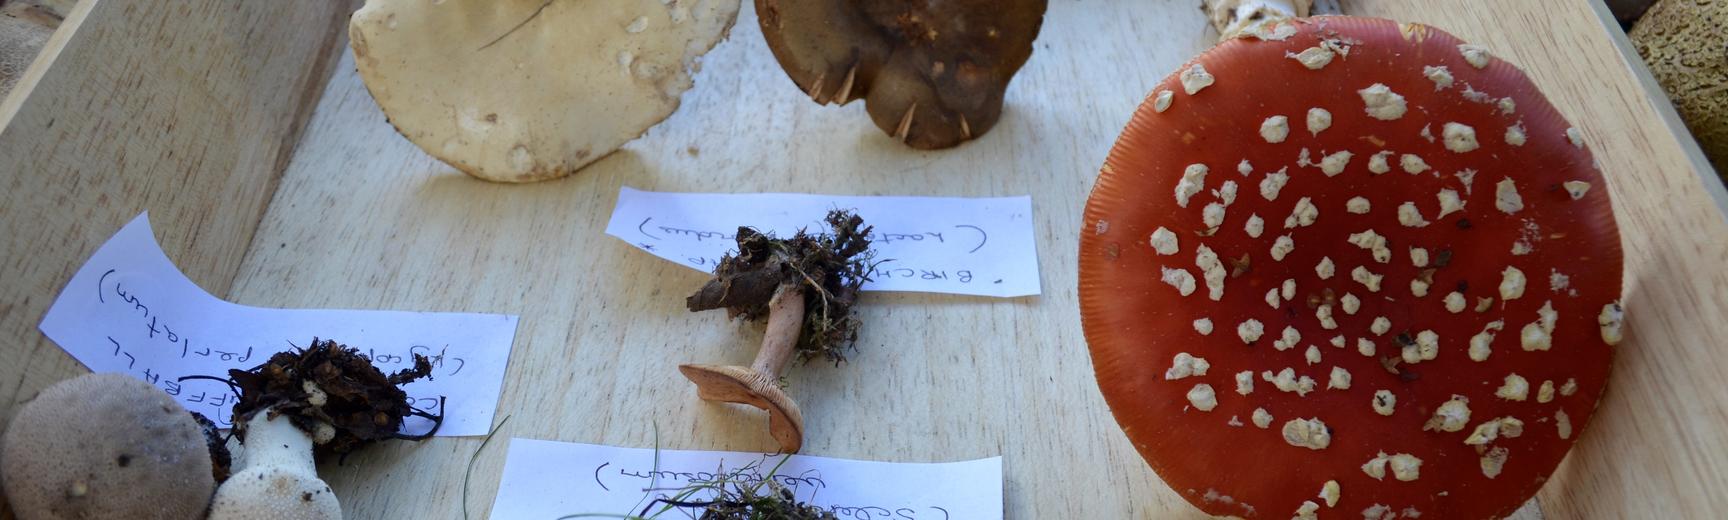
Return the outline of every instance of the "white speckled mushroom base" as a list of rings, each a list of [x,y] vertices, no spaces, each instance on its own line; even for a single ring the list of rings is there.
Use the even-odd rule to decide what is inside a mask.
[[[1515,67],[1436,29],[1375,19],[1320,17],[1276,27],[1272,34],[1223,42],[1167,78],[1148,95],[1107,159],[1087,206],[1080,248],[1081,313],[1099,385],[1117,420],[1147,462],[1169,485],[1207,513],[1255,518],[1488,518],[1508,515],[1538,490],[1587,425],[1606,383],[1620,324],[1622,253],[1607,191],[1589,153],[1570,126]]]

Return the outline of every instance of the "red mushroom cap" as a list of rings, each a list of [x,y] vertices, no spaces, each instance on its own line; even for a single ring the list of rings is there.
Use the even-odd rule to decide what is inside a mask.
[[[1580,137],[1517,68],[1436,29],[1378,19],[1318,17],[1267,28],[1260,36],[1223,42],[1160,83],[1137,112],[1107,159],[1086,208],[1080,250],[1081,311],[1099,385],[1119,424],[1151,467],[1175,490],[1207,513],[1248,517],[1485,518],[1507,515],[1537,491],[1588,423],[1606,383],[1614,344],[1620,338],[1621,248],[1607,189]],[[1262,220],[1263,231],[1250,234],[1251,220]]]

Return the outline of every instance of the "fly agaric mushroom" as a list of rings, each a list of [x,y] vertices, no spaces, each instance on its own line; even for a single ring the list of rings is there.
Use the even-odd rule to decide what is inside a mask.
[[[606,0],[594,2],[557,2],[550,0],[370,0],[351,18],[350,37],[358,70],[371,94],[399,132],[428,153],[474,177],[499,182],[529,182],[563,177],[613,152],[669,116],[679,106],[681,94],[690,88],[697,60],[726,36],[736,17],[739,1],[673,2],[650,0]]]
[[[1221,41],[1230,39],[1242,34],[1250,34],[1259,32],[1272,24],[1294,18],[1308,17],[1313,5],[1313,0],[1202,0],[1202,10],[1208,17],[1214,29],[1219,32]]]
[[[1152,100],[1141,106],[1106,160],[1085,210],[1080,252],[1081,313],[1098,383],[1119,424],[1151,467],[1194,506],[1215,515],[1272,516],[1490,518],[1510,514],[1542,485],[1589,421],[1609,375],[1612,347],[1621,338],[1621,248],[1607,189],[1578,135],[1517,68],[1434,28],[1375,19],[1318,17],[1289,22],[1285,40],[1237,39],[1224,42],[1181,68],[1207,71],[1213,82],[1201,91],[1184,92],[1181,72],[1162,81],[1154,92],[1175,92],[1167,106]],[[1262,136],[1263,123],[1278,115],[1299,126],[1276,144]],[[1317,69],[1294,57],[1310,49],[1346,49]],[[1315,108],[1330,113],[1323,124],[1300,124]]]
[[[850,310],[873,265],[869,251],[871,227],[864,226],[861,218],[848,212],[832,211],[825,219],[831,234],[809,235],[802,230],[790,239],[779,239],[742,226],[736,234],[737,253],[723,256],[713,278],[685,301],[692,312],[725,308],[729,317],[751,320],[767,317],[764,339],[752,366],[682,364],[679,371],[696,385],[701,399],[746,404],[768,411],[770,432],[784,453],[796,453],[802,446],[803,417],[796,403],[782,389],[780,374],[795,353],[804,363],[820,356],[839,364],[845,361],[844,350],[854,345],[859,323]]]
[[[23,520],[69,518],[194,518],[203,514],[215,489],[211,452],[199,422],[170,396],[144,381],[121,374],[87,374],[52,385],[20,409],[7,430],[0,467],[5,493],[14,512]]]
[[[756,0],[757,17],[769,47],[794,83],[818,104],[843,104],[864,98],[868,114],[879,128],[904,144],[919,149],[949,148],[987,133],[999,120],[1008,83],[1030,55],[1046,9],[1046,0],[969,0],[940,2],[929,0]]]
[[[210,517],[214,520],[235,520],[281,518],[341,518],[339,503],[330,488],[315,474],[314,453],[343,455],[371,443],[388,439],[424,440],[434,434],[443,417],[411,407],[399,386],[430,375],[432,366],[425,356],[415,354],[413,367],[387,376],[356,350],[330,341],[313,340],[309,349],[278,353],[261,365],[250,370],[229,370],[229,381],[239,395],[234,407],[234,432],[244,446],[236,472],[217,490]],[[415,436],[398,433],[406,416],[424,417],[433,421],[432,430]]]

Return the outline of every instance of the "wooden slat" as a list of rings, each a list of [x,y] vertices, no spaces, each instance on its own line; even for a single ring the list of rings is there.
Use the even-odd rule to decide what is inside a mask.
[[[55,296],[98,245],[139,212],[149,210],[165,248],[191,278],[218,295],[226,294],[296,138],[328,75],[328,64],[340,46],[347,12],[335,2],[128,1],[88,0],[72,13],[0,115],[0,271],[0,418],[10,418],[15,407],[49,384],[87,371],[35,328]]]

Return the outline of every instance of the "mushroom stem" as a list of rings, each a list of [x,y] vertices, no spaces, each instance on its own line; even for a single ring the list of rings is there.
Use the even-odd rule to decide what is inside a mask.
[[[1208,16],[1213,26],[1220,34],[1220,41],[1226,40],[1264,24],[1288,19],[1308,16],[1314,0],[1203,0],[1202,9]]]
[[[699,398],[706,400],[746,404],[768,411],[770,432],[785,453],[797,452],[802,446],[803,421],[800,409],[778,384],[779,375],[795,352],[801,331],[805,306],[805,289],[798,282],[780,284],[769,303],[768,323],[762,345],[750,367],[688,364],[679,366],[680,372],[697,385]]]
[[[294,425],[285,417],[270,418],[270,412],[256,413],[246,424],[246,438],[243,451],[238,464],[238,472],[244,472],[258,467],[271,466],[315,476],[316,468],[313,457],[313,444],[311,436]]]
[[[243,448],[237,471],[218,488],[209,515],[209,520],[243,520],[267,518],[298,518],[310,520],[342,519],[339,503],[329,486],[317,476],[313,448],[314,438],[292,423],[287,416],[276,416],[270,408],[254,413],[245,423]]]
[[[801,285],[788,283],[780,286],[769,304],[769,310],[764,339],[751,368],[764,375],[776,380],[791,358],[799,339],[804,316],[805,304],[805,291]]]

